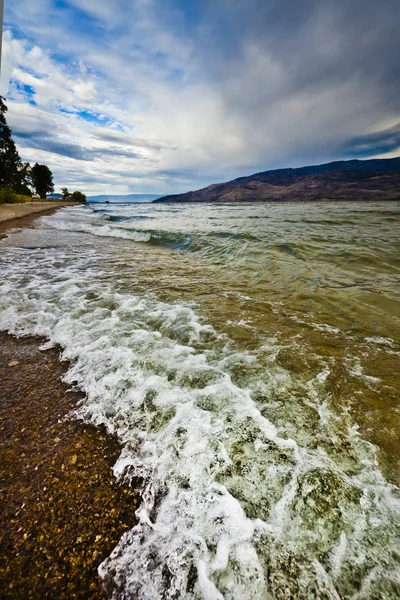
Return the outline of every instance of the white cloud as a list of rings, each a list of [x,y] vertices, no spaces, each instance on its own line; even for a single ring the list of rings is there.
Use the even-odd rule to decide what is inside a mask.
[[[55,172],[57,185],[80,186],[85,192],[167,192],[179,191],[261,169],[336,158],[347,140],[379,129],[380,123],[398,123],[400,119],[396,94],[388,94],[387,83],[380,81],[382,70],[364,67],[363,57],[372,51],[364,37],[356,48],[342,22],[343,14],[332,9],[332,1],[306,13],[307,17],[297,23],[295,14],[285,13],[285,35],[281,34],[282,24],[275,15],[278,4],[271,1],[267,17],[262,15],[265,3],[257,10],[240,11],[235,23],[229,23],[229,15],[242,8],[241,3],[229,3],[224,29],[220,31],[211,20],[191,24],[183,19],[182,11],[169,0],[163,3],[152,0],[118,0],[113,3],[103,0],[71,0],[69,5],[56,7],[51,0],[19,0],[18,7],[10,6],[6,18],[9,30],[5,33],[1,90],[9,99],[9,121],[17,137],[20,152],[24,159],[45,161]],[[386,22],[378,22],[379,32],[370,32],[369,41],[382,46]],[[224,0],[212,10],[222,9]],[[34,89],[33,97],[24,86]]]

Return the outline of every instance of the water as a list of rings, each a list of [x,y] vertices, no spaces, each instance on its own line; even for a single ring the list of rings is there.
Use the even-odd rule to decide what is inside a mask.
[[[144,485],[143,501],[138,511],[139,525],[124,535],[110,557],[100,566],[100,575],[114,584],[115,598],[164,599],[395,599],[400,597],[400,410],[399,406],[400,306],[400,205],[396,203],[229,205],[127,205],[69,208],[39,220],[33,230],[16,232],[1,242],[0,328],[19,335],[38,334],[63,347],[63,357],[73,362],[65,379],[87,393],[76,415],[116,433],[124,446],[114,469],[115,475]]]

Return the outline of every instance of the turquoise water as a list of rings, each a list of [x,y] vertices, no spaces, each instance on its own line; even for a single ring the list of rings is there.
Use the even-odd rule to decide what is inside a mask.
[[[65,209],[42,219],[29,231],[15,232],[0,243],[0,262],[3,275],[0,288],[0,327],[19,335],[36,333],[63,347],[63,355],[73,362],[66,379],[87,392],[77,417],[105,426],[120,437],[124,450],[114,469],[116,477],[143,480],[144,492],[138,526],[126,534],[100,569],[101,576],[114,581],[117,597],[152,599],[163,598],[246,599],[271,598],[394,599],[400,597],[399,553],[400,529],[399,451],[400,261],[399,203],[308,204],[184,205],[103,205]]]

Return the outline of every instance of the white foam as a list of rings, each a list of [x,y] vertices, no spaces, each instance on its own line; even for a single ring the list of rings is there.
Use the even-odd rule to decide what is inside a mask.
[[[367,382],[375,384],[379,384],[381,381],[381,379],[377,377],[366,375],[363,370],[360,357],[347,357],[346,361],[348,365],[348,370],[350,374],[354,377],[360,378]]]
[[[68,220],[64,220],[58,219],[51,222],[53,228],[63,231],[68,231],[83,232],[100,237],[111,237],[125,239],[140,242],[149,242],[151,239],[151,234],[147,232],[143,232],[139,230],[129,229],[122,226],[115,226],[107,224],[102,225],[89,223],[72,223]]]
[[[337,328],[325,323],[318,323],[310,321],[306,321],[295,315],[288,317],[293,321],[298,324],[304,325],[318,331],[329,333],[334,335],[338,335],[340,333],[340,329]],[[309,313],[304,316],[308,316],[314,313]]]
[[[47,337],[49,345],[60,344],[65,358],[73,362],[66,376],[67,383],[77,382],[88,396],[76,414],[117,434],[124,448],[113,470],[117,477],[145,481],[138,525],[125,535],[108,559],[100,567],[101,577],[112,578],[123,596],[155,600],[163,598],[250,600],[281,597],[283,592],[307,599],[307,589],[337,599],[336,585],[346,585],[356,594],[356,585],[372,560],[377,569],[371,580],[385,577],[388,566],[394,564],[394,549],[398,543],[398,504],[393,500],[395,487],[388,485],[377,468],[374,448],[360,439],[357,431],[335,417],[324,389],[329,373],[328,364],[310,381],[299,380],[274,363],[279,347],[276,339],[267,340],[264,347],[244,353],[232,343],[220,349],[217,333],[191,306],[161,302],[155,297],[122,293],[107,271],[101,254],[94,250],[37,250],[26,255],[7,247],[0,258],[8,279],[0,283],[0,327],[18,335],[33,333]]]
[[[374,337],[365,337],[364,340],[368,343],[376,344],[377,345],[393,347],[395,346],[394,342],[391,339],[383,337],[376,336]]]

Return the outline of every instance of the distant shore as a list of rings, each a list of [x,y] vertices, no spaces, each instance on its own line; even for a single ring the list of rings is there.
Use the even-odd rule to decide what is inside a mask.
[[[70,391],[62,379],[69,365],[59,361],[60,349],[40,350],[43,339],[32,337],[17,338],[0,331],[0,484],[0,597],[9,600],[49,598],[94,600],[106,596],[96,570],[98,566],[111,552],[124,532],[135,524],[135,512],[139,499],[137,491],[117,483],[111,469],[121,450],[117,440],[93,427],[68,418],[83,396],[81,392]],[[30,226],[35,219],[71,203],[45,202],[25,205],[10,205],[18,210],[0,224],[0,233],[12,228]],[[30,207],[37,210],[22,210]]]

